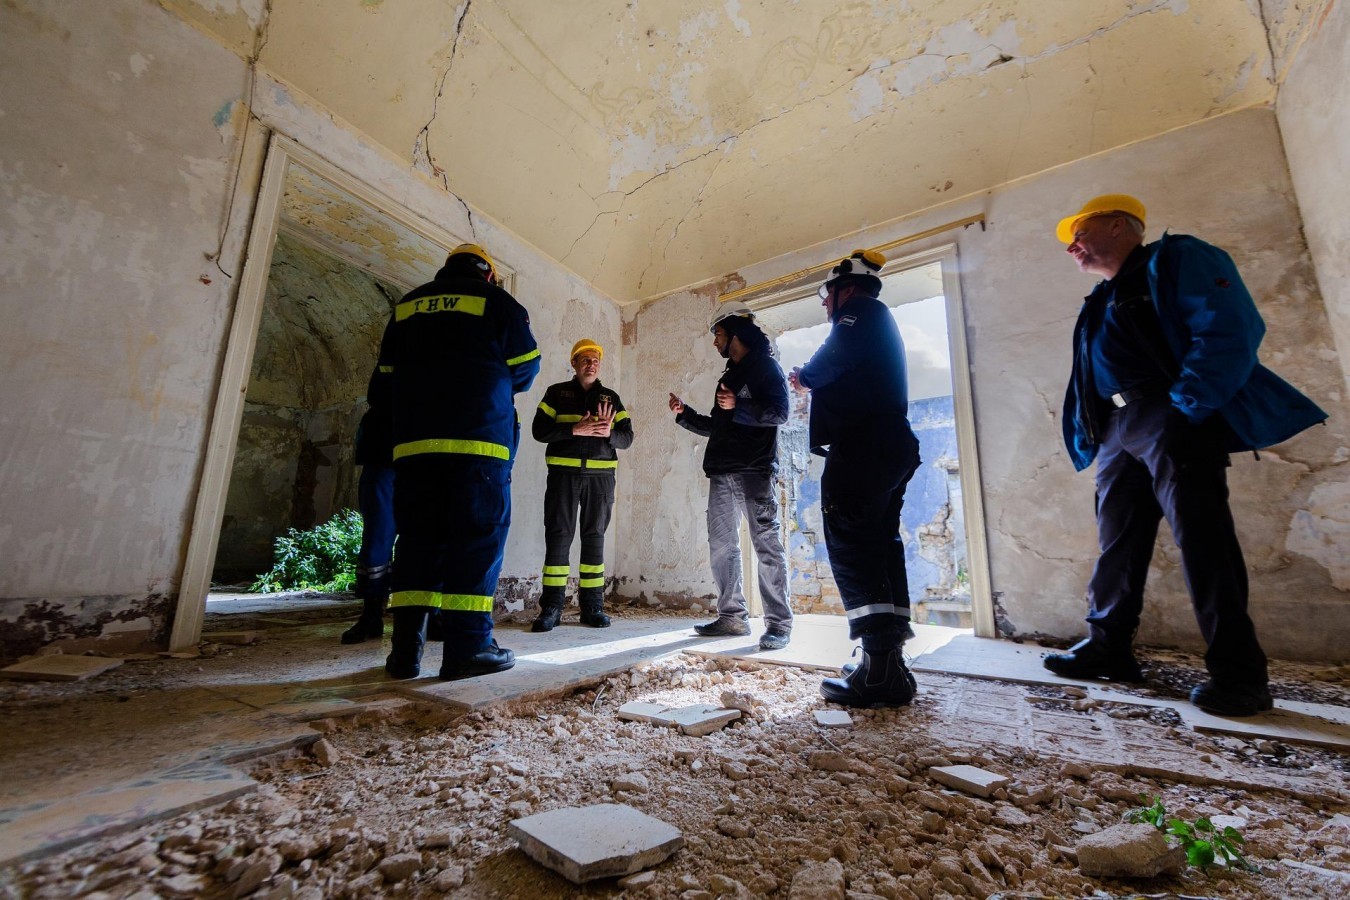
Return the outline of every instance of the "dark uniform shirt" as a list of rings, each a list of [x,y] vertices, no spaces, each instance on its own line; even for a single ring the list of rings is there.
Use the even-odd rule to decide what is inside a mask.
[[[546,462],[551,470],[561,470],[573,474],[612,474],[617,466],[617,451],[631,446],[633,439],[632,422],[617,393],[606,387],[597,379],[587,391],[574,379],[549,386],[538,407],[532,423],[532,434],[535,440],[546,443]],[[615,413],[609,437],[572,434],[572,425],[578,422],[587,414],[595,415],[601,400],[608,400]]]
[[[1153,386],[1163,393],[1170,379],[1159,364],[1159,353],[1168,353],[1151,295],[1147,278],[1147,262],[1151,254],[1142,244],[1131,252],[1115,278],[1100,283],[1088,299],[1090,306],[1089,354],[1095,390],[1099,397],[1106,399],[1117,393]]]

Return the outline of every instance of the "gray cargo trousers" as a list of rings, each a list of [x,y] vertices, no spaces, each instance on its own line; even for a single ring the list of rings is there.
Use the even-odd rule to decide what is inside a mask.
[[[759,589],[763,601],[766,627],[791,632],[793,618],[787,591],[788,576],[786,556],[780,533],[779,510],[772,475],[710,475],[707,521],[711,567],[718,594],[717,607],[718,618],[745,622],[748,615],[743,589],[742,566],[738,529],[741,514],[748,520],[752,543],[758,564]]]

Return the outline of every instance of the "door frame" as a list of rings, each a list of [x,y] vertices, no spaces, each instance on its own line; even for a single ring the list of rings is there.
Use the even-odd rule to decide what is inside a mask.
[[[268,143],[241,278],[220,371],[219,383],[210,422],[201,478],[198,486],[169,643],[170,651],[181,651],[197,645],[201,637],[207,598],[221,530],[221,517],[227,497],[275,244],[278,234],[287,174],[294,163],[345,191],[374,210],[441,247],[448,249],[465,240],[434,224],[290,138],[273,131]],[[514,270],[496,260],[503,285],[510,291],[514,286]]]

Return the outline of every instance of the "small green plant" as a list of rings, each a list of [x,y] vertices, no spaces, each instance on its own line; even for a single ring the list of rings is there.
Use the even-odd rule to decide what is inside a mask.
[[[350,589],[355,584],[355,570],[361,541],[362,519],[359,513],[345,508],[327,522],[303,531],[292,528],[274,541],[274,563],[271,569],[258,577],[249,589],[256,592],[273,592],[295,590],[341,591]]]
[[[1239,867],[1248,872],[1257,872],[1256,867],[1246,859],[1240,848],[1246,841],[1235,828],[1228,826],[1218,830],[1207,817],[1199,817],[1192,823],[1168,816],[1160,796],[1154,796],[1152,805],[1133,810],[1126,816],[1129,822],[1149,824],[1177,838],[1186,855],[1189,864],[1203,869],[1221,860],[1227,865]],[[1147,802],[1148,797],[1141,795],[1140,800]]]

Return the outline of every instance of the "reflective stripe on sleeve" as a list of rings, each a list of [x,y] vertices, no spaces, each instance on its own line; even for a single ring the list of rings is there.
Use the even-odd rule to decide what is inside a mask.
[[[393,365],[380,365],[377,370],[381,373],[388,374],[393,373],[394,369]]]
[[[556,416],[556,421],[560,423],[573,423],[580,422],[584,418],[580,415],[572,414],[565,414]]]
[[[408,607],[429,607],[448,610],[491,613],[493,606],[493,596],[459,594],[452,594],[428,591],[402,591],[391,594],[389,608]]]
[[[557,419],[557,414],[555,409],[547,404],[541,401],[538,407],[538,409],[552,419]]]
[[[629,415],[627,411],[620,411],[615,415],[614,420],[615,423],[628,419]]]
[[[507,359],[505,363],[509,366],[515,366],[531,360],[540,356],[540,352],[537,348],[533,350],[516,357]]]
[[[400,444],[395,446],[392,457],[396,460],[415,455],[435,453],[471,455],[510,460],[510,450],[506,446],[484,441],[452,439],[429,439]]]

